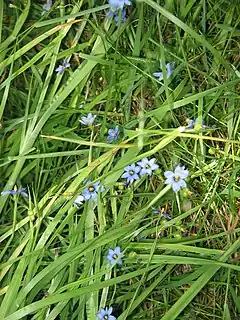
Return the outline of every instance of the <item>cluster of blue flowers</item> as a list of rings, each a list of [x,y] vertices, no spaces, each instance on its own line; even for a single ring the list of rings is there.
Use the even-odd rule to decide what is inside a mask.
[[[148,158],[144,158],[139,162],[137,162],[137,165],[134,163],[124,168],[125,172],[123,173],[122,178],[126,179],[127,184],[131,184],[135,181],[140,179],[140,176],[148,175],[151,176],[154,170],[158,169],[159,167],[159,165],[155,164],[156,159],[154,158],[150,160]]]
[[[134,163],[124,168],[125,171],[121,177],[126,179],[127,184],[131,184],[135,181],[140,179],[140,176],[148,175],[151,176],[154,170],[158,169],[160,167],[155,162],[156,159],[154,158],[150,160],[149,161],[146,157],[139,162],[137,162],[137,165]],[[171,184],[172,188],[174,192],[178,192],[182,186],[184,189],[186,186],[186,182],[183,180],[188,177],[189,173],[189,171],[184,169],[186,168],[183,166],[178,165],[175,169],[174,171],[168,171],[164,172],[164,176],[168,179],[165,180],[165,184]]]
[[[131,184],[132,183],[140,178],[139,176],[147,175],[151,176],[154,170],[160,167],[155,163],[156,159],[155,158],[151,159],[144,158],[139,162],[137,162],[137,166],[135,163],[126,167],[125,168],[125,172],[121,177],[127,179],[127,183]],[[189,171],[183,166],[178,165],[174,171],[165,171],[164,176],[166,177],[165,184],[170,184],[174,192],[178,192],[181,187],[186,187],[186,183],[184,180],[189,176]],[[121,248],[118,246],[114,249],[109,248],[107,258],[111,265],[115,265],[116,264],[120,265],[123,263],[122,258],[125,256],[121,252]],[[100,311],[96,315],[97,318],[102,320],[109,319],[113,320],[117,318],[111,315],[113,310],[112,307],[108,308],[100,308]],[[163,215],[167,219],[171,219],[171,216],[164,210],[160,210],[153,207],[153,212],[159,214]]]

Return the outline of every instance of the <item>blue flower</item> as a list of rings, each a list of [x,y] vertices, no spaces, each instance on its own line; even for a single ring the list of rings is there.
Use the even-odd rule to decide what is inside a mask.
[[[118,259],[121,253],[121,250],[119,246],[117,247],[113,250],[112,249],[108,249],[107,261],[108,259],[112,265],[114,264],[116,260],[118,260],[117,263],[119,265],[123,264],[122,263],[122,259]]]
[[[114,320],[117,318],[111,315],[111,314],[113,310],[112,307],[109,307],[109,310],[106,306],[106,309],[100,308],[100,312],[97,313],[96,316],[98,319],[103,320]]]
[[[69,67],[70,67],[70,63],[65,60],[67,59],[64,59],[62,65],[59,65],[55,70],[57,73],[57,75],[63,74],[65,69]]]
[[[117,140],[120,132],[118,128],[118,126],[116,126],[115,129],[109,129],[108,131],[109,137],[108,135],[107,139],[109,142],[113,142],[113,141]]]
[[[90,113],[86,116],[88,117],[84,116],[82,117],[80,121],[79,119],[79,122],[85,125],[92,126],[94,121],[96,117],[96,115],[93,116],[92,113]]]
[[[100,190],[100,191],[104,191],[105,189],[102,185],[101,190],[100,188],[100,183],[99,181],[91,185],[85,189],[83,190],[82,194],[84,198],[85,202],[86,201],[90,199],[94,200],[95,202],[97,199],[97,194],[99,191],[99,188]],[[90,184],[91,182],[92,181],[87,181],[87,184]]]
[[[199,119],[194,120],[190,119],[188,121],[188,125],[184,128],[187,129],[194,129],[195,125],[199,124]],[[202,121],[201,128],[206,128],[204,121]]]
[[[166,70],[167,78],[169,78],[173,72],[174,66],[175,63],[173,62],[171,63],[167,63],[166,66]],[[163,78],[163,72],[155,72],[154,74],[153,72],[153,76],[157,78],[159,79],[157,80],[162,80]],[[160,66],[162,70],[162,64],[160,60]]]
[[[125,167],[124,169],[126,172],[120,177],[125,178],[126,178],[128,184],[132,184],[134,181],[139,179],[139,177],[138,173],[140,172],[141,168],[140,166],[136,166],[136,164],[134,163],[130,165]]]
[[[5,196],[10,194],[13,195],[20,195],[20,194],[25,197],[27,198],[28,196],[29,195],[25,192],[26,188],[21,188],[19,189],[10,190],[6,190],[2,192],[1,191],[1,196]]]
[[[84,198],[82,195],[78,195],[76,199],[74,200],[73,205],[74,207],[79,208],[80,205],[83,204]]]
[[[154,207],[151,207],[153,211],[154,214],[160,214],[164,217],[170,220],[171,218],[171,216],[166,212],[164,208],[161,209],[161,210]]]
[[[186,168],[183,166],[178,165],[175,169],[174,172],[170,171],[168,171],[164,172],[164,176],[168,179],[165,180],[165,184],[171,184],[172,188],[174,192],[178,192],[182,186],[184,189],[186,186],[186,182],[183,180],[188,177],[189,173],[189,171],[184,169]]]
[[[115,11],[119,9],[121,9],[122,10],[125,4],[126,5],[131,5],[131,2],[128,0],[109,0],[109,4],[111,7],[113,11]]]
[[[43,5],[43,10],[48,11],[51,9],[52,4],[52,0],[47,0],[46,4]]]
[[[159,165],[155,164],[156,158],[152,158],[151,160],[148,160],[148,158],[145,158],[143,159],[139,162],[136,163],[141,167],[140,175],[142,176],[146,174],[148,174],[150,176],[152,175],[153,171],[157,169],[158,167],[159,169]]]

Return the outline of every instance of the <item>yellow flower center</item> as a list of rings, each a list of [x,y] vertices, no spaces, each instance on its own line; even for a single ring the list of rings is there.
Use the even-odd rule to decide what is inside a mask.
[[[146,169],[149,169],[150,168],[149,164],[146,164]]]
[[[129,172],[132,176],[135,172],[133,170],[130,170]]]
[[[109,315],[105,315],[103,318],[107,320],[108,320],[109,317],[107,316]]]
[[[117,254],[114,254],[113,257],[115,260],[118,258]]]
[[[174,177],[174,181],[177,182],[180,180],[180,177],[176,175]]]
[[[95,191],[95,188],[92,186],[91,186],[87,189],[91,192]]]

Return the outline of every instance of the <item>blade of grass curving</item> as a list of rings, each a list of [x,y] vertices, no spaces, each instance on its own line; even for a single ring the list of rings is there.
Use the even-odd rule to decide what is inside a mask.
[[[95,284],[79,289],[68,292],[47,297],[39,301],[26,306],[10,315],[5,318],[5,320],[17,320],[31,313],[41,309],[52,304],[71,299],[75,297],[79,297],[93,292],[94,291],[126,281],[144,273],[152,269],[152,267],[148,267],[132,272],[126,274],[100,283],[96,285]]]
[[[70,78],[65,88],[59,90],[60,92],[56,94],[57,98],[53,101],[40,119],[32,132],[29,138],[26,142],[24,150],[21,151],[24,152],[30,148],[31,148],[39,133],[46,122],[51,115],[67,97],[79,84],[82,80],[86,80],[90,73],[97,63],[92,61],[87,61],[85,64],[77,69]],[[5,188],[8,190],[12,188],[23,166],[25,161],[24,159],[20,159],[17,163],[13,172]],[[105,54],[105,45],[103,42],[101,37],[98,37],[94,45],[92,52],[93,55],[100,55],[100,56]],[[3,201],[0,204],[0,212],[1,212],[6,201],[8,197],[4,197]],[[106,44],[108,50],[110,46]]]

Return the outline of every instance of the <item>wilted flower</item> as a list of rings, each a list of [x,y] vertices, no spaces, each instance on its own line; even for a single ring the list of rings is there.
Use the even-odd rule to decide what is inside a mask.
[[[183,180],[188,177],[189,173],[189,171],[184,169],[186,168],[183,166],[178,165],[175,169],[174,172],[170,171],[168,171],[164,172],[164,176],[168,179],[165,180],[165,184],[171,184],[172,188],[174,192],[178,192],[182,186],[184,189],[186,186],[186,182]]]
[[[151,176],[154,170],[158,169],[159,167],[159,165],[155,164],[156,158],[151,158],[153,159],[148,160],[148,158],[145,158],[143,159],[139,162],[136,163],[141,167],[140,175],[142,176],[146,174],[150,175]]]
[[[90,113],[86,116],[88,117],[84,116],[82,117],[80,121],[79,119],[79,122],[85,125],[92,126],[94,121],[96,117],[96,115],[93,116],[92,113]]]
[[[69,67],[70,67],[70,63],[65,60],[67,59],[64,59],[62,65],[59,65],[55,70],[57,73],[57,75],[63,74],[65,69]]]
[[[43,5],[43,10],[48,11],[51,9],[52,4],[52,0],[47,0],[46,4]]]
[[[130,184],[134,182],[134,181],[139,179],[139,177],[138,173],[140,172],[141,168],[140,166],[136,166],[136,164],[134,163],[130,165],[125,167],[124,169],[126,172],[120,177],[125,178],[127,179],[127,183]]]
[[[156,214],[160,214],[164,217],[170,220],[171,218],[171,216],[167,213],[165,209],[163,207],[161,210],[157,208],[153,207],[152,206],[153,213]]]
[[[103,320],[114,320],[117,318],[111,315],[111,314],[113,310],[112,307],[109,307],[109,310],[106,306],[106,309],[100,308],[100,312],[97,313],[96,316],[98,319]]]
[[[169,78],[173,72],[174,66],[175,63],[173,62],[169,63],[167,63],[166,66],[166,70],[167,78]],[[153,76],[157,78],[159,79],[157,80],[162,80],[163,78],[163,72],[155,72],[154,74],[153,72]],[[160,66],[162,70],[162,65],[160,60]]]
[[[20,195],[20,194],[25,197],[28,197],[28,194],[25,192],[26,188],[21,188],[17,189],[11,190],[6,190],[2,192],[1,193],[2,196],[5,196],[10,194],[13,195]]]
[[[91,185],[85,189],[83,190],[82,194],[84,198],[85,202],[86,201],[90,199],[95,200],[93,201],[97,200],[97,194],[99,191],[99,188],[100,190],[100,191],[104,191],[105,189],[102,185],[101,190],[100,188],[100,183],[99,181]],[[87,181],[87,184],[90,184],[91,182],[92,181]]]
[[[121,251],[121,250],[119,246],[117,247],[113,250],[112,249],[108,249],[107,261],[108,260],[109,260],[111,264],[115,264],[114,263],[118,258],[117,264],[120,265],[122,264],[122,259],[118,259],[119,255],[120,257]]]
[[[107,139],[109,142],[113,142],[113,141],[117,140],[120,132],[118,128],[118,126],[116,126],[115,129],[109,129],[108,131],[109,137],[108,135]]]
[[[74,200],[73,205],[74,207],[79,208],[80,205],[83,204],[84,198],[82,195],[78,195],[78,197]]]
[[[121,9],[122,10],[125,4],[126,5],[131,5],[131,2],[128,0],[109,0],[109,4],[111,7],[113,11],[115,11],[119,9]]]

